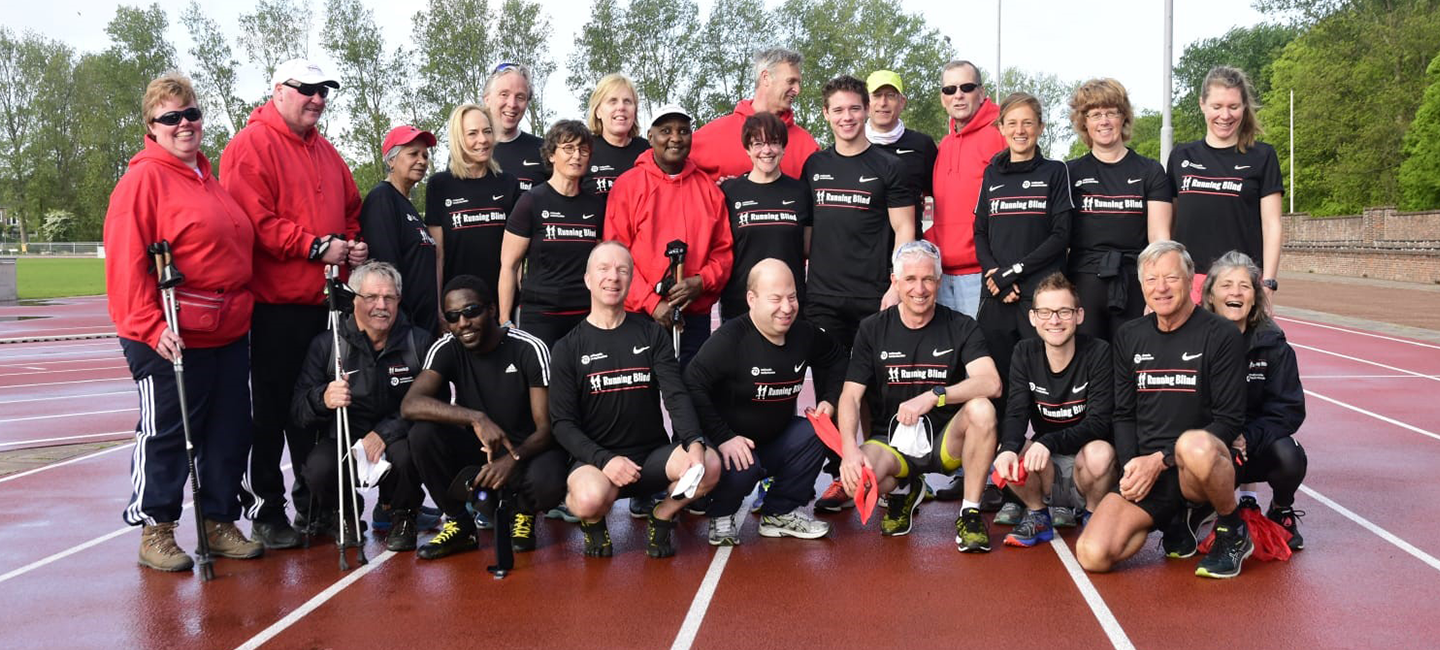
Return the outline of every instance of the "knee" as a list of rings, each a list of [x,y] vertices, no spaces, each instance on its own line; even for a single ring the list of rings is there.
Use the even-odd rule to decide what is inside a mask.
[[[611,505],[609,490],[593,481],[570,481],[569,487],[568,502],[569,508],[574,515],[582,519],[595,519],[603,516]]]
[[[1086,444],[1077,455],[1076,462],[1076,468],[1077,474],[1082,474],[1092,479],[1102,477],[1111,471],[1115,461],[1115,453],[1113,448],[1108,442],[1097,440]]]
[[[1175,444],[1175,458],[1177,465],[1182,467],[1189,471],[1207,471],[1219,453],[1223,452],[1223,446],[1220,441],[1207,431],[1197,429],[1184,432],[1177,440]]]
[[[975,398],[966,402],[962,409],[963,414],[968,425],[966,433],[993,434],[997,421],[996,410],[991,400],[983,398]]]
[[[1104,544],[1092,531],[1093,529],[1087,527],[1076,542],[1076,558],[1082,568],[1088,572],[1101,573],[1109,571],[1112,565]]]
[[[697,494],[704,494],[710,492],[719,481],[722,474],[722,469],[719,455],[713,450],[707,449],[704,454],[705,458],[704,462],[705,472],[697,489]],[[749,470],[758,471],[757,464],[752,464]]]
[[[423,454],[434,448],[435,444],[438,439],[439,429],[435,423],[425,422],[415,422],[407,434],[406,441],[407,452],[414,454]]]

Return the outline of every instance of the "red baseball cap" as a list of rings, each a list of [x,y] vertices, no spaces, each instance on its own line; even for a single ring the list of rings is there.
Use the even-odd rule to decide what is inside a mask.
[[[429,132],[410,125],[403,125],[394,128],[388,132],[383,141],[381,150],[382,156],[394,147],[408,144],[418,139],[424,141],[428,147],[436,147],[437,141],[434,135]]]

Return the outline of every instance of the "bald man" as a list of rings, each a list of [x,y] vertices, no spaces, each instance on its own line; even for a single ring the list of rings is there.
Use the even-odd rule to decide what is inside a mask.
[[[724,469],[709,506],[709,542],[715,546],[739,544],[738,512],[745,496],[766,476],[774,480],[763,500],[759,532],[762,536],[813,539],[828,534],[829,524],[814,520],[804,509],[814,496],[814,484],[824,458],[824,448],[807,419],[796,415],[807,367],[816,368],[816,376],[832,379],[816,389],[816,409],[832,416],[846,365],[844,351],[830,336],[807,321],[796,321],[799,305],[795,279],[787,263],[769,257],[754,265],[747,278],[747,313],[726,322],[707,341],[684,373],[705,436],[718,446]]]

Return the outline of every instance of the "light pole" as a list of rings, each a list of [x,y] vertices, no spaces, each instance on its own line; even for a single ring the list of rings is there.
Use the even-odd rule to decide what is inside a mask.
[[[1172,71],[1173,65],[1173,0],[1165,0],[1164,8],[1163,81],[1163,98],[1160,161],[1168,166],[1168,158],[1173,146],[1173,132],[1172,115],[1173,93]]]

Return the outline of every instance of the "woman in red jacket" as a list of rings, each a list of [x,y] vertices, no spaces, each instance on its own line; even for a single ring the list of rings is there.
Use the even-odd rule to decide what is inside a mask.
[[[248,332],[254,300],[247,286],[251,279],[254,233],[251,221],[213,176],[210,162],[200,150],[204,121],[189,80],[172,73],[149,83],[141,106],[148,137],[112,193],[104,227],[108,307],[141,400],[131,469],[132,495],[122,517],[129,525],[143,525],[139,563],[163,571],[189,571],[194,561],[177,546],[173,533],[181,514],[188,467],[173,361],[184,349],[191,430],[200,477],[200,504],[212,554],[244,560],[262,555],[263,546],[248,539],[233,523],[241,516],[238,495],[251,441]],[[171,243],[175,267],[185,276],[176,292],[180,307],[176,332],[166,325],[148,247],[161,240]]]

